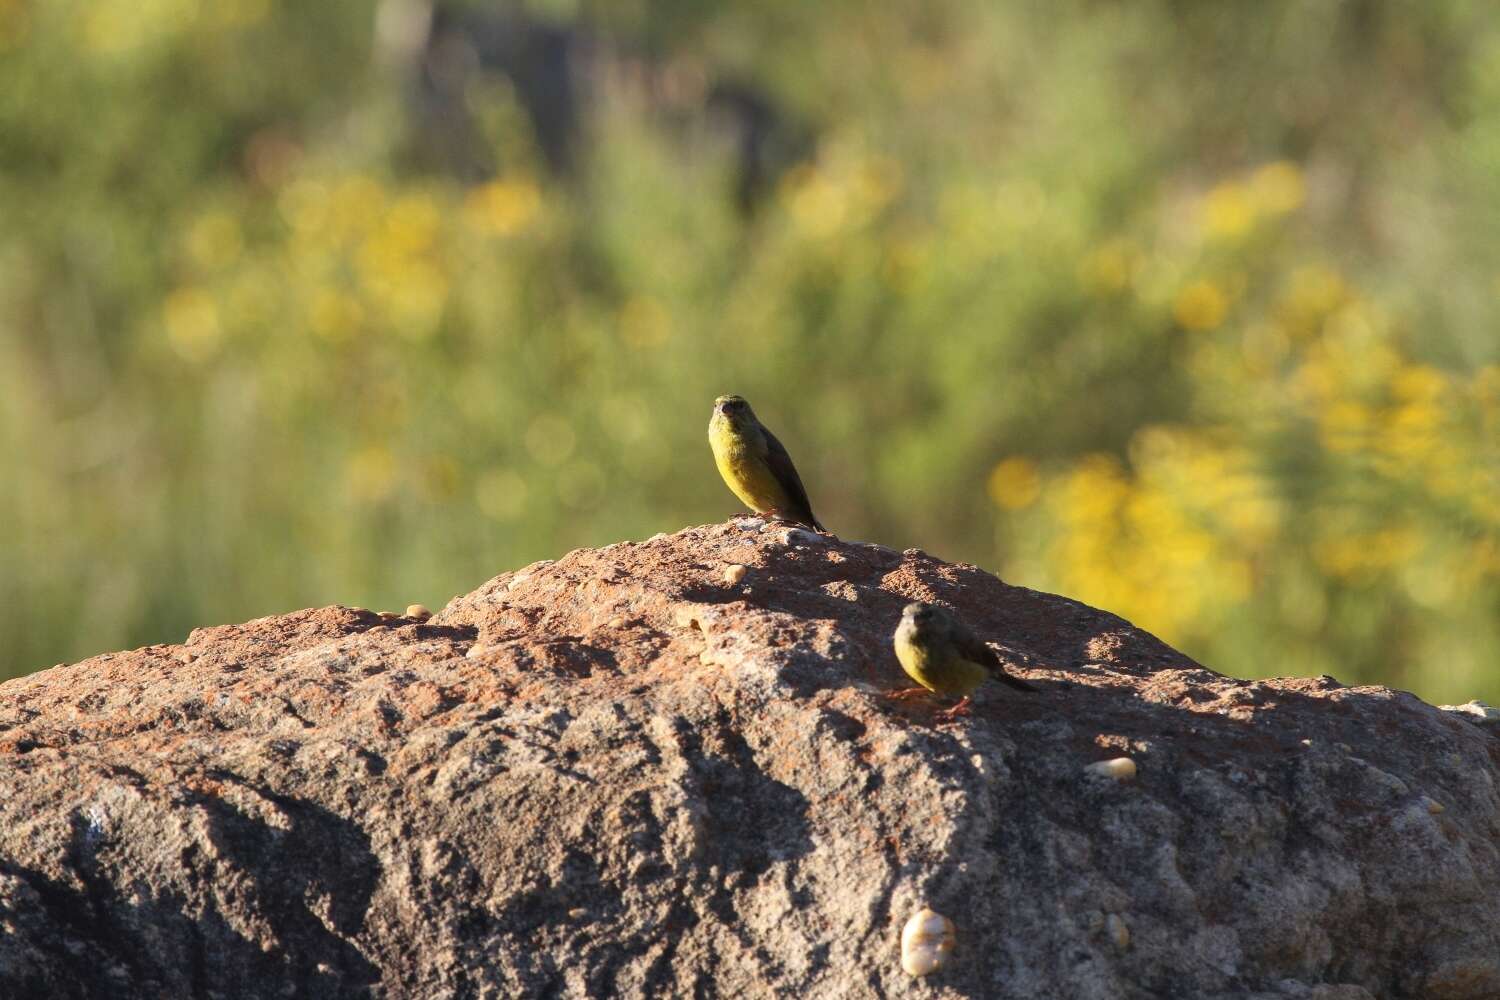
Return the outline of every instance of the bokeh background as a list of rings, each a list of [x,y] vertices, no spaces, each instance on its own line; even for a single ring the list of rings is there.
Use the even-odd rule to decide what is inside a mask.
[[[0,0],[0,677],[148,641],[180,641],[191,627],[336,602],[382,608],[440,604],[505,569],[569,550],[725,518],[739,507],[714,474],[704,434],[712,397],[741,391],[791,447],[822,519],[839,534],[980,563],[1014,583],[1063,593],[1122,614],[1218,669],[1243,676],[1322,673],[1407,687],[1436,702],[1500,697],[1500,11],[1491,1],[1269,0],[1249,5],[1129,0],[802,2],[787,0],[429,3],[407,0]]]

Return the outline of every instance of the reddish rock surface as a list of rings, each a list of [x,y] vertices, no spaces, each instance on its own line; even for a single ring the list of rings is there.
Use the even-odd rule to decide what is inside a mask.
[[[0,996],[1075,997],[1500,998],[1500,743],[1477,723],[1386,688],[1345,688],[1330,678],[1243,682],[1216,675],[1116,617],[1062,598],[1008,586],[980,569],[745,519],[569,555],[498,577],[423,622],[334,606],[192,632],[186,643],[107,655],[0,684]],[[931,703],[887,701],[881,691],[904,685],[889,644],[901,606],[914,598],[948,604],[1038,689],[1034,696],[985,687],[972,717],[940,722]],[[958,945],[946,967],[919,981],[901,972],[897,943],[903,922],[925,904],[955,921]],[[1138,777],[1124,783],[1084,772],[1088,763],[1122,755],[1136,760]]]

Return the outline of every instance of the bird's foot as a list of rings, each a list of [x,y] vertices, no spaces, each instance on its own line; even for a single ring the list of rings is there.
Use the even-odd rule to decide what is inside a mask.
[[[906,700],[914,697],[927,695],[929,693],[926,688],[918,687],[911,687],[913,688],[900,689],[884,692],[883,697],[889,700]]]
[[[950,708],[941,712],[937,713],[937,717],[942,719],[949,720],[957,718],[961,716],[968,716],[972,714],[972,700],[966,695]]]

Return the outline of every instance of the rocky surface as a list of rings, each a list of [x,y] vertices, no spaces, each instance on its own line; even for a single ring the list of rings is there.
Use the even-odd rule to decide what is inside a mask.
[[[540,997],[1449,998],[1500,997],[1500,744],[1490,729],[1391,689],[1343,687],[1330,678],[1240,682],[1210,672],[1120,619],[1065,599],[1009,586],[976,568],[742,519],[567,556],[499,576],[424,622],[335,606],[193,632],[184,644],[106,655],[0,685],[0,995],[64,997],[267,996]],[[932,703],[882,698],[903,682],[889,644],[901,605],[914,598],[948,603],[1041,691],[982,690],[974,716],[941,722]],[[919,980],[901,971],[900,929],[924,904],[954,921],[957,942],[945,967]],[[1133,758],[1138,775],[1124,782],[1084,770],[1093,761]]]

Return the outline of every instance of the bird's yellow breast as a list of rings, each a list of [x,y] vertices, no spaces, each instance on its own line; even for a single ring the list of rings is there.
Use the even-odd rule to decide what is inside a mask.
[[[906,673],[922,687],[947,697],[964,697],[972,693],[988,676],[987,668],[961,657],[946,639],[921,641],[914,633],[904,628],[897,631],[894,644],[898,659]]]
[[[717,468],[725,482],[736,496],[749,507],[759,513],[784,509],[789,506],[789,498],[767,463],[764,441],[750,441],[746,435],[737,432],[730,422],[716,415],[710,424],[709,437]]]

